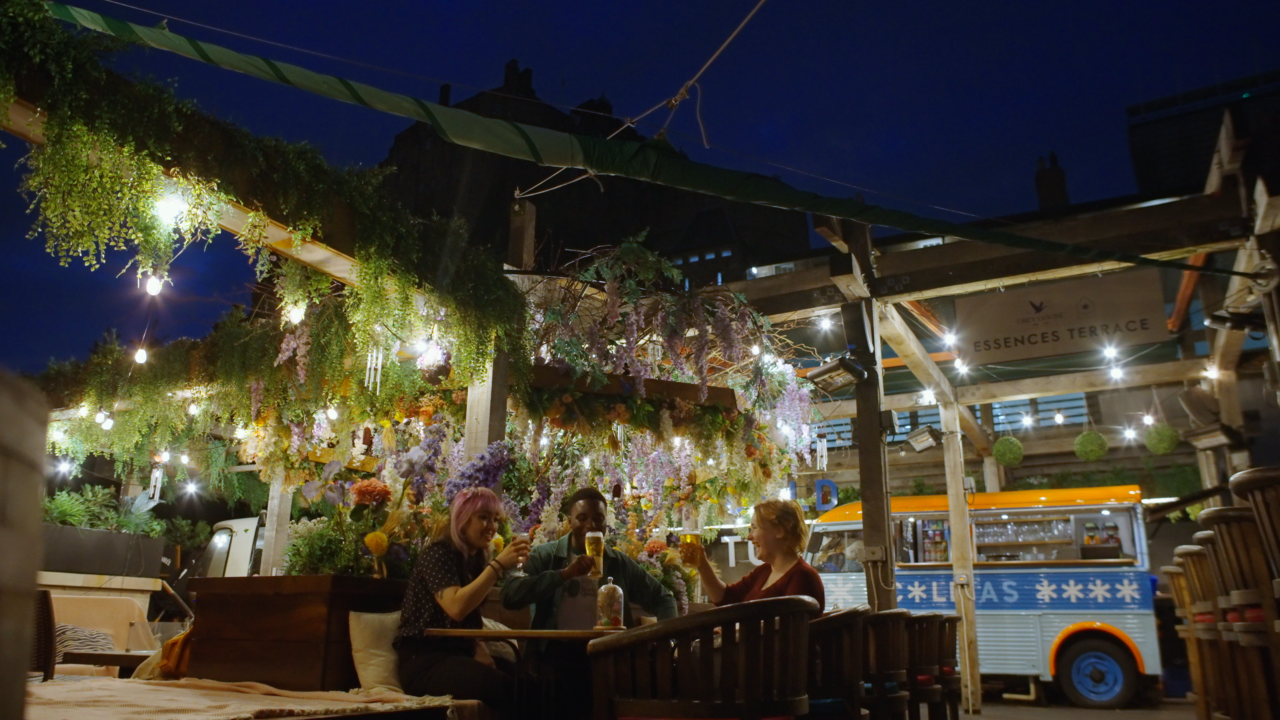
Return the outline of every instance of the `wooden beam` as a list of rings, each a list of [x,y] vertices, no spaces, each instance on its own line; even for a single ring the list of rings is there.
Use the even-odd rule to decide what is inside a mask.
[[[1008,228],[1021,235],[1090,247],[1133,253],[1156,259],[1179,259],[1202,253],[1233,249],[1243,244],[1252,230],[1248,219],[1241,214],[1239,203],[1229,196],[1195,196],[1169,201]],[[1130,267],[1123,263],[1108,261],[1083,261],[1079,258],[1050,253],[1022,251],[1007,247],[964,241],[907,251],[882,253],[877,262],[878,277],[872,282],[872,295],[891,302],[970,293],[1033,282],[1072,277]]]
[[[1280,183],[1273,179],[1270,184],[1265,177],[1258,177],[1254,190],[1255,219],[1254,234],[1259,235],[1280,231],[1280,195],[1274,195],[1273,191],[1280,188]]]
[[[1187,270],[1183,272],[1179,289],[1175,301],[1173,310],[1168,321],[1168,328],[1170,332],[1178,332],[1186,318],[1200,274],[1198,271]],[[1208,259],[1208,255],[1201,253],[1188,258],[1187,263],[1199,267],[1203,266]]]
[[[943,337],[946,333],[946,328],[942,325],[941,321],[933,310],[919,301],[912,300],[902,303],[903,307],[918,319],[919,322],[938,338]]]
[[[1247,336],[1246,331],[1215,330],[1211,339],[1210,363],[1221,371],[1233,371],[1238,365],[1244,342]],[[1253,283],[1243,277],[1233,277],[1229,280],[1222,304],[1222,309],[1231,312],[1249,312],[1261,301],[1261,294],[1257,292]],[[1265,263],[1255,238],[1238,251],[1232,268],[1239,272],[1251,273],[1263,269]],[[1206,306],[1203,311],[1206,316],[1217,309]]]
[[[958,640],[965,659],[960,668],[962,692],[965,706],[970,714],[980,711],[982,690],[979,672],[980,665],[975,613],[974,540],[970,531],[951,532],[950,552],[953,576],[953,596],[961,621]],[[951,402],[943,402],[939,406],[943,436],[944,460],[950,527],[964,529],[970,528],[970,522],[965,481],[964,457],[960,436],[959,406]]]

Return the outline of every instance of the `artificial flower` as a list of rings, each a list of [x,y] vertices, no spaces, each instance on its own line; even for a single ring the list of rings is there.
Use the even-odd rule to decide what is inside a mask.
[[[375,557],[381,557],[386,554],[389,548],[389,541],[386,535],[378,530],[367,534],[364,538],[364,544]]]
[[[350,489],[356,504],[374,505],[389,500],[391,496],[391,490],[386,484],[379,480],[370,478],[360,481]]]

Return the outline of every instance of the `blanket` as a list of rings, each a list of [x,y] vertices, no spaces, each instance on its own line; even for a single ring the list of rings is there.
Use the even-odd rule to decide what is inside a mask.
[[[166,681],[120,680],[103,678],[74,683],[47,683],[27,685],[26,720],[102,720],[123,718],[177,718],[196,720],[255,720],[263,718],[326,716],[360,713],[374,713],[437,707],[452,707],[455,703],[448,697],[414,697],[391,692],[376,692],[360,694],[332,691],[289,691],[254,682],[231,683],[194,679]]]

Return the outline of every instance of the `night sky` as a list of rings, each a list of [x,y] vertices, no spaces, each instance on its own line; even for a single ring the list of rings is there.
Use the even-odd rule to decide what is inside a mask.
[[[867,201],[952,220],[968,219],[947,210],[990,216],[1035,209],[1035,158],[1056,150],[1066,171],[1072,201],[1081,202],[1135,192],[1126,139],[1125,106],[1280,67],[1280,4],[1273,0],[954,3],[864,3],[847,0],[770,0],[703,78],[702,118],[714,149],[702,149],[693,100],[681,107],[672,124],[673,142],[700,161],[774,175],[809,190],[831,195],[866,194]],[[620,115],[634,116],[676,92],[754,5],[754,0],[647,0],[643,2],[440,2],[225,0],[216,3],[137,0],[131,3],[218,28],[400,71],[419,78],[369,70],[170,21],[173,32],[433,100],[440,80],[452,83],[454,101],[501,84],[503,65],[514,57],[531,69],[539,98],[569,107],[604,93]],[[8,249],[7,281],[0,284],[0,367],[35,373],[52,358],[83,357],[107,328],[118,328],[126,342],[139,339],[147,317],[147,298],[119,257],[95,273],[78,266],[60,268],[38,239],[26,239],[31,220],[17,189],[24,144],[6,135],[0,159],[10,191],[0,193],[0,234]],[[117,60],[117,70],[175,82],[179,95],[256,133],[316,144],[334,163],[376,165],[409,121],[151,51],[136,50]],[[173,266],[174,289],[167,288],[154,319],[157,337],[202,336],[230,302],[247,302],[251,270],[224,234],[206,250],[190,249]],[[70,4],[151,26],[160,18],[101,0],[70,0]],[[856,189],[763,164],[749,155],[863,188]],[[665,110],[650,116],[639,131],[650,136],[666,119]]]

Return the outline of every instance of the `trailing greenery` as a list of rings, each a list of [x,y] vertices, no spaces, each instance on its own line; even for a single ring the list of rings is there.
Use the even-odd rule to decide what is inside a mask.
[[[43,518],[45,523],[144,535],[151,537],[161,537],[167,532],[167,525],[153,516],[151,509],[158,503],[143,496],[118,499],[110,488],[92,485],[83,487],[80,493],[63,490],[43,500]]]

